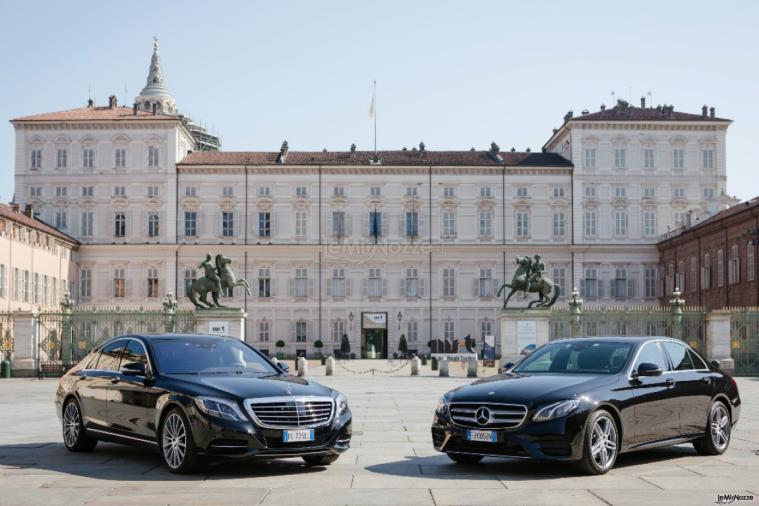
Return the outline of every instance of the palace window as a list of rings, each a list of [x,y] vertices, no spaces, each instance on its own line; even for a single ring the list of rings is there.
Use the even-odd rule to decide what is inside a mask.
[[[32,186],[34,187],[30,187],[30,196],[33,197],[41,197],[42,193],[42,187],[36,186]]]
[[[479,236],[482,238],[490,238],[492,235],[492,223],[493,213],[490,211],[479,211]]]
[[[367,294],[368,297],[379,297],[383,296],[383,284],[382,273],[380,268],[370,268],[368,273]]]
[[[42,160],[42,149],[33,149],[31,152],[31,169],[40,169]]]
[[[148,237],[159,237],[159,217],[158,213],[148,213]]]
[[[685,198],[685,188],[681,187],[674,187],[672,191],[674,200],[675,199],[682,198]]]
[[[234,197],[234,187],[230,186],[224,186],[222,189],[222,197],[226,197],[229,198]]]
[[[184,211],[184,235],[190,237],[197,236],[197,212],[193,211]]]
[[[478,289],[478,296],[482,298],[491,297],[494,295],[492,269],[490,268],[481,268],[479,272]]]
[[[184,270],[184,280],[185,294],[192,283],[196,280],[197,274],[196,269],[192,268],[188,268]]]
[[[618,149],[614,149],[614,168],[621,169],[626,167],[626,150],[621,148],[616,148]]]
[[[261,237],[267,238],[271,236],[271,212],[258,212],[258,236]]]
[[[654,298],[657,296],[658,274],[658,269],[653,266],[647,266],[644,271],[644,294],[646,298]]]
[[[643,188],[643,198],[652,200],[656,198],[656,192],[654,187],[648,187],[648,186]]]
[[[339,318],[332,321],[332,334],[331,332],[333,342],[340,342],[342,337],[345,333],[345,321]]]
[[[480,187],[480,197],[483,198],[492,198],[493,196],[493,192],[491,187]]]
[[[158,273],[158,269],[154,268],[149,268],[147,275],[147,297],[152,298],[158,297],[159,285]]]
[[[682,226],[686,224],[686,213],[683,211],[674,211],[673,214],[673,222],[676,227]]]
[[[405,235],[410,238],[419,237],[419,215],[417,211],[405,211]]]
[[[303,343],[307,342],[307,322],[302,320],[296,322],[296,326],[295,332],[296,342]]]
[[[623,186],[615,186],[615,197],[618,198],[625,198],[626,196],[626,188]]]
[[[519,210],[516,214],[516,236],[519,238],[525,238],[529,237],[529,212],[526,210]]]
[[[49,297],[50,293],[49,288],[49,283],[50,279],[48,275],[44,275],[43,278],[43,285],[42,304],[47,305],[51,304],[50,303],[50,299]]]
[[[89,237],[93,236],[93,212],[89,211],[83,211],[81,214],[81,236],[85,237]]]
[[[258,197],[271,197],[271,188],[267,186],[263,186],[258,188]]]
[[[55,216],[55,227],[59,229],[67,229],[67,211],[56,211]]]
[[[299,237],[305,237],[307,228],[307,212],[304,210],[297,210],[295,214],[295,235]]]
[[[676,286],[681,292],[685,292],[686,288],[685,283],[685,263],[681,259],[678,263],[678,268],[676,274]]]
[[[148,167],[159,167],[159,155],[160,151],[158,147],[152,146],[148,146]]]
[[[626,209],[616,209],[614,213],[615,225],[615,235],[618,237],[626,237],[628,230],[628,215]]]
[[[94,187],[92,186],[83,186],[81,189],[81,193],[82,197],[93,197],[94,195]]]
[[[409,197],[414,197],[418,196],[418,192],[417,187],[407,187],[406,190],[406,195]]]
[[[158,197],[159,195],[159,187],[157,186],[148,186],[147,189],[147,197],[152,198]]]
[[[225,211],[222,214],[222,237],[234,237],[234,213]]]
[[[307,193],[307,188],[304,186],[299,186],[297,187],[296,188],[296,196],[302,198],[306,198],[308,194]]]
[[[565,234],[565,215],[564,211],[557,211],[553,213],[553,234],[554,238],[563,238]]]
[[[113,190],[113,196],[116,197],[126,197],[126,187],[124,186],[115,186]]]
[[[67,187],[63,186],[57,186],[55,189],[55,193],[56,197],[67,197]]]
[[[294,295],[295,297],[304,298],[308,296],[308,274],[306,268],[297,268],[296,271],[295,278]]]
[[[704,169],[714,169],[714,149],[705,149],[702,153],[702,165]]]
[[[418,341],[418,322],[414,320],[409,320],[406,325],[406,335],[408,343],[414,343]]]
[[[126,237],[126,217],[125,213],[119,213],[121,212],[115,214],[114,223],[114,237]]]
[[[644,226],[644,236],[655,236],[657,232],[657,212],[654,210],[647,210],[643,212]]]
[[[553,198],[564,198],[565,196],[565,188],[560,186],[555,186],[554,188],[553,186],[552,194]]]
[[[30,271],[24,269],[23,274],[23,302],[30,302],[31,281],[30,278]]]
[[[370,196],[377,197],[381,196],[381,188],[378,186],[371,186],[370,189]]]
[[[611,283],[611,296],[620,299],[625,299],[632,296],[632,283],[629,283],[627,268],[618,268],[615,269],[615,276]]]
[[[740,269],[739,248],[736,244],[731,247],[731,253],[729,263],[728,282],[731,284],[737,284],[740,280]]]
[[[685,150],[680,148],[673,150],[673,169],[684,169],[685,155]]]
[[[39,304],[39,299],[41,294],[41,290],[40,279],[39,273],[33,273],[33,289],[32,298],[34,304]]]
[[[445,186],[443,189],[443,197],[450,198],[456,197],[455,196],[454,187],[450,186]]]
[[[721,288],[724,284],[724,251],[721,249],[717,251],[717,286]]]
[[[584,217],[583,215],[584,225],[584,238],[595,238],[597,234],[597,211],[594,209],[589,209],[584,211]]]
[[[125,272],[124,268],[114,268],[113,289],[113,297],[118,298],[124,298],[126,295],[126,283]]]
[[[94,149],[90,148],[83,148],[83,168],[94,168]]]
[[[346,237],[346,215],[345,211],[332,211],[332,235],[336,237]]]
[[[68,167],[67,166],[67,149],[58,149],[57,152],[56,163],[56,167],[60,169]]]
[[[528,196],[528,191],[527,187],[518,187],[516,190],[516,196],[519,198],[527,198]]]
[[[270,267],[258,268],[258,297],[264,298],[268,298],[272,296],[271,285],[271,278]]]
[[[749,243],[747,246],[747,280],[752,282],[755,278],[755,247],[753,243]]]
[[[7,298],[7,287],[8,283],[7,274],[7,268],[5,264],[0,264],[0,298]]]
[[[480,321],[480,339],[484,342],[485,337],[494,335],[493,332],[493,321],[488,319]]]
[[[443,335],[444,339],[452,341],[456,337],[455,332],[455,322],[448,320],[443,322]]]
[[[602,296],[602,289],[601,280],[598,279],[598,275],[597,268],[593,267],[594,268],[585,268],[584,273],[584,278],[581,284],[581,295],[586,298],[590,299],[601,298]]]
[[[336,197],[344,197],[345,195],[345,188],[342,186],[335,186],[333,189],[333,196]]]
[[[443,297],[453,298],[456,294],[455,285],[455,270],[452,268],[445,268],[442,273],[443,287]]]
[[[643,149],[643,169],[651,169],[655,168],[655,153],[654,149],[650,148]]]
[[[698,274],[697,261],[697,257],[691,257],[690,262],[690,287],[692,292],[697,291],[698,287],[697,280]]]
[[[711,286],[711,276],[710,253],[704,254],[703,264],[701,268],[701,290],[709,289]]]
[[[188,197],[196,197],[196,187],[192,186],[188,186],[186,187],[185,188],[185,196]]]
[[[125,168],[126,164],[126,148],[116,148],[115,151],[115,168]]]
[[[383,235],[382,230],[382,211],[370,211],[369,214],[368,232],[370,236],[374,237],[375,239]]]
[[[595,169],[597,165],[596,164],[596,154],[597,150],[594,148],[584,148],[584,156],[583,160],[584,168],[591,169]]]
[[[596,198],[597,193],[596,192],[596,187],[594,186],[585,186],[584,189],[584,195],[586,199],[592,199]]]
[[[421,296],[420,289],[420,282],[418,274],[418,269],[414,267],[410,267],[406,269],[406,276],[404,281],[405,289],[405,296],[412,298],[417,298]]]
[[[20,272],[18,268],[13,268],[13,281],[12,279],[13,286],[13,301],[20,301]]]
[[[715,195],[715,189],[712,187],[708,187],[703,189],[703,193],[704,197],[705,200],[709,200],[714,199]]]
[[[335,298],[342,298],[346,296],[346,281],[345,272],[344,268],[335,268],[332,273],[331,288],[331,296]]]
[[[270,338],[270,322],[267,320],[263,320],[259,322],[259,341],[264,342],[268,342]]]
[[[567,295],[566,272],[566,267],[554,267],[552,270],[552,280],[555,286],[558,287],[559,293],[562,297]]]

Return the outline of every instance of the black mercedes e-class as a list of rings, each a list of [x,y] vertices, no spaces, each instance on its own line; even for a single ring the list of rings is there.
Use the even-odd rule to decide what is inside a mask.
[[[729,445],[732,427],[738,422],[741,403],[736,383],[730,376],[705,360],[681,340],[657,337],[600,337],[555,341],[543,346],[501,374],[458,388],[443,395],[435,411],[432,429],[434,449],[445,453],[455,462],[473,464],[487,456],[576,462],[588,474],[603,474],[613,467],[619,453],[662,446],[691,442],[699,454],[714,455],[723,453]]]
[[[274,363],[254,348],[234,338],[203,335],[131,335],[113,338],[94,350],[62,377],[57,390],[56,407],[61,420],[65,446],[72,451],[92,451],[99,440],[143,445],[159,450],[167,467],[173,472],[184,473],[194,471],[203,456],[222,457],[282,458],[301,457],[308,465],[328,465],[349,448],[351,436],[351,413],[344,395],[312,381],[289,375],[285,366]]]

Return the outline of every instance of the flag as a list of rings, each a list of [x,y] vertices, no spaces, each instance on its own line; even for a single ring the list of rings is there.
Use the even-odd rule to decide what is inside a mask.
[[[373,83],[373,92],[371,104],[369,110],[369,116],[370,118],[374,118],[375,114],[376,96],[376,79]]]

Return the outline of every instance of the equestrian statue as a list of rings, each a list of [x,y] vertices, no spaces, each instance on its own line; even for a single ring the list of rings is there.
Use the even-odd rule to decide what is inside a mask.
[[[248,295],[251,295],[250,287],[247,281],[243,278],[238,279],[229,266],[232,261],[230,257],[218,253],[214,258],[209,252],[204,261],[198,266],[204,270],[204,277],[198,279],[189,284],[186,291],[186,295],[195,306],[200,309],[215,308],[224,308],[218,301],[223,289],[229,289],[239,286],[245,287]],[[211,293],[213,302],[208,302],[207,297],[208,293]]]
[[[510,291],[504,300],[503,307],[505,309],[510,299],[516,292],[533,293],[538,293],[539,299],[530,301],[528,308],[537,307],[547,308],[553,305],[560,295],[560,287],[552,282],[549,278],[544,275],[545,265],[539,254],[535,254],[534,260],[527,256],[516,257],[516,262],[518,266],[510,284],[504,283],[498,291],[497,297],[500,297],[505,288],[509,288]]]

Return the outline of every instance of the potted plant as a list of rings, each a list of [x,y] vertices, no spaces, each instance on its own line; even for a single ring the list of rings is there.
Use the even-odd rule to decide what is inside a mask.
[[[321,362],[321,365],[325,365],[325,358],[322,354],[321,350],[324,344],[323,343],[320,339],[318,339],[314,342],[314,346],[317,350],[317,358],[319,358]]]
[[[351,349],[349,339],[346,333],[342,334],[340,350],[342,355],[347,358],[350,354]]]
[[[438,363],[436,357],[431,357],[431,370],[438,370]],[[428,343],[428,346],[431,350],[433,342],[431,339]]]
[[[401,356],[405,358],[407,356],[408,350],[407,340],[405,334],[401,334],[399,341],[398,350],[400,352]]]
[[[285,343],[284,341],[280,339],[275,344],[278,350],[276,356],[276,357],[279,361],[284,359],[284,355],[282,351],[280,350],[285,347]]]

